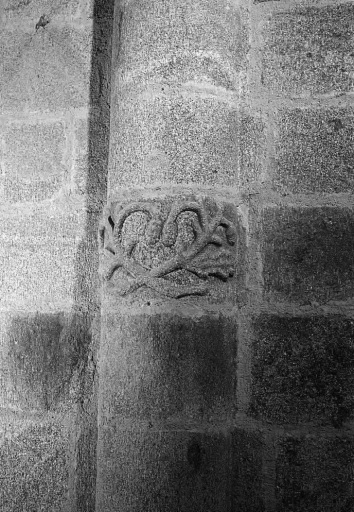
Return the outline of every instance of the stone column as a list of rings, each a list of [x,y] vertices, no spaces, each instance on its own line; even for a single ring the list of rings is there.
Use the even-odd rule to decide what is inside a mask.
[[[116,3],[115,18],[116,36],[112,67],[111,127],[108,201],[100,228],[102,291],[102,330],[99,360],[99,387],[96,512],[175,512],[200,511],[225,512],[231,508],[231,468],[232,424],[236,409],[237,306],[243,300],[244,284],[245,234],[243,216],[237,200],[241,90],[243,73],[248,48],[243,13],[235,0],[135,0]]]

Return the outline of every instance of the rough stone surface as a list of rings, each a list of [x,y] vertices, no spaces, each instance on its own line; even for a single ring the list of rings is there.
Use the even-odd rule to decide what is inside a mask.
[[[43,512],[51,511],[56,512],[65,512],[67,506],[68,476],[68,444],[67,433],[62,427],[55,424],[41,423],[36,422],[28,425],[10,434],[9,429],[3,433],[0,449],[0,460],[1,468],[0,503],[2,512],[26,512],[30,511]]]
[[[73,161],[75,190],[78,194],[87,195],[93,203],[99,203],[101,198],[100,212],[103,205],[102,199],[106,200],[106,186],[107,176],[106,171],[108,163],[109,120],[109,116],[102,113],[91,112],[90,117],[76,120],[75,129],[74,162]]]
[[[13,315],[6,331],[4,347],[7,353],[6,362],[7,370],[11,377],[11,382],[15,389],[14,399],[5,405],[9,407],[14,405],[22,410],[28,409],[45,410],[55,409],[65,402],[69,402],[78,390],[72,388],[75,372],[85,364],[85,359],[90,343],[90,335],[87,320],[84,315],[76,315],[69,317],[62,314],[40,314],[31,315]]]
[[[198,318],[182,317],[167,314],[141,315],[136,313],[129,315],[109,314],[104,319],[104,329],[100,367],[100,373],[105,376],[100,385],[101,416],[109,421],[117,421],[117,417],[143,420],[170,421],[186,421],[218,419],[231,416],[234,409],[235,391],[236,326],[233,321],[222,315],[203,314]]]
[[[278,442],[278,453],[276,469],[276,478],[277,512],[330,512],[337,511],[350,512],[353,508],[354,503],[353,484],[353,474],[352,470],[354,457],[354,443],[353,438],[345,435],[341,436],[326,436],[315,434],[304,434],[300,435],[288,435]]]
[[[256,340],[253,349],[252,378],[253,376],[251,410],[253,415],[274,422],[296,423],[312,421],[332,424],[339,428],[343,422],[353,417],[354,405],[354,321],[340,316],[297,318],[270,316],[262,316],[255,323]]]
[[[300,109],[288,110],[281,113],[277,130],[276,153],[276,167],[273,180],[275,188],[284,193],[288,192],[297,193],[325,192],[329,193],[346,192],[354,192],[354,176],[352,139],[354,130],[354,119],[352,110],[331,108],[318,110],[308,109]]]
[[[50,198],[61,187],[65,178],[66,166],[66,140],[64,123],[57,122],[48,124],[41,123],[17,124],[12,124],[3,129],[3,140],[1,156],[3,172],[3,183],[5,199],[10,202],[39,201]]]
[[[33,27],[33,31],[35,31],[35,25],[43,15],[47,16],[51,22],[59,16],[62,17],[69,17],[75,15],[79,4],[79,0],[4,0],[2,6],[3,14],[2,23],[14,22],[18,22],[22,20],[28,21],[29,19],[34,22]]]
[[[115,195],[109,203],[102,218],[104,225],[100,245],[103,249],[101,259],[100,272],[104,280],[105,299],[109,302],[107,306],[110,311],[115,311],[117,295],[125,306],[147,305],[150,296],[154,302],[174,298],[193,300],[200,306],[207,303],[231,302],[241,304],[245,296],[246,236],[241,213],[232,204],[206,194],[181,193],[178,189],[173,196],[170,191],[161,193],[158,197],[151,197],[148,192],[121,190],[121,197]]]
[[[122,95],[111,123],[111,130],[119,129],[120,136],[111,138],[111,167],[109,177],[111,189],[136,185],[148,185],[156,183],[189,183],[209,185],[231,185],[237,182],[237,167],[239,156],[238,136],[240,115],[235,107],[211,97],[192,96],[185,98],[179,93],[164,94],[161,90],[160,94],[150,96],[130,95]]]
[[[136,80],[136,75],[143,81],[156,81],[185,83],[189,81],[209,83],[229,89],[238,89],[238,73],[245,64],[245,59],[248,48],[247,35],[240,13],[240,9],[231,2],[217,3],[211,0],[198,1],[194,0],[171,2],[167,0],[150,1],[140,0],[126,5],[120,17],[122,45],[119,54],[119,64],[122,76],[128,83]]]
[[[0,39],[0,56],[3,65],[0,80],[1,93],[0,106],[0,114],[27,111],[53,111],[76,107],[88,106],[89,100],[90,64],[90,54],[89,50],[92,40],[91,29],[75,30],[71,28],[60,28],[49,24],[46,28],[30,33],[14,31],[2,31]]]
[[[144,510],[157,512],[169,510],[173,512],[185,512],[190,511],[203,512],[207,510],[224,512],[234,510],[242,512],[260,512],[264,510],[261,481],[262,467],[262,440],[255,434],[251,434],[238,429],[228,433],[189,431],[184,429],[158,432],[151,430],[116,430],[114,434],[108,430],[104,431],[105,438],[99,442],[99,453],[102,461],[98,478],[98,505],[108,512],[118,509],[117,504],[122,512],[140,512],[143,503]]]
[[[159,432],[138,430],[134,431],[117,430],[113,437],[107,433],[104,449],[99,452],[100,460],[98,477],[97,502],[98,509],[110,512],[117,511],[117,505],[122,512],[141,512],[142,505],[145,511],[163,512],[167,510],[173,512],[186,512],[191,510],[198,512],[210,510],[223,512],[228,509],[229,499],[230,437],[222,434],[208,434],[181,430]]]
[[[1,309],[8,309],[34,311],[68,310],[73,302],[76,281],[81,277],[76,276],[77,237],[81,236],[82,222],[81,215],[76,212],[65,215],[61,212],[55,211],[49,211],[43,208],[28,212],[21,211],[2,216],[1,229],[1,238],[2,242],[0,250],[2,293],[0,299]]]
[[[354,290],[353,281],[354,269],[353,262],[354,240],[354,224],[352,211],[347,208],[324,207],[320,208],[283,208],[267,208],[263,215],[263,240],[262,244],[263,258],[263,272],[265,291],[278,299],[288,299],[308,303],[312,301],[327,301],[333,299],[343,299],[353,296]]]
[[[263,482],[262,463],[264,444],[262,437],[258,432],[249,432],[238,429],[232,433],[232,459],[231,463],[232,467],[231,487],[232,493],[231,512],[235,511],[240,512],[264,512],[265,508],[264,495],[265,490]]]
[[[352,4],[334,6],[299,8],[291,12],[283,13],[276,13],[265,25],[263,32],[264,41],[263,58],[263,83],[273,91],[278,91],[286,94],[303,95],[328,93],[332,91],[339,92],[348,92],[353,90],[353,32],[354,10]]]

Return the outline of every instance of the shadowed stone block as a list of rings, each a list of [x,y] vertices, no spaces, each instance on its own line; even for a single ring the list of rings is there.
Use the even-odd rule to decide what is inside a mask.
[[[232,433],[231,468],[232,466],[231,476],[231,512],[265,512],[263,474],[262,470],[263,462],[264,441],[259,431],[255,432],[250,432],[240,429],[235,429]]]
[[[261,435],[237,429],[221,432],[213,431],[205,432],[197,430],[160,430],[139,428],[139,423],[134,422],[130,429],[118,424],[115,429],[102,425],[98,449],[99,458],[102,462],[99,466],[96,508],[97,512],[107,511],[138,512],[142,509],[153,512],[203,512],[207,511],[218,512],[264,512],[262,477],[262,456],[263,444]]]
[[[350,512],[353,508],[354,503],[353,484],[354,439],[347,435],[336,435],[302,434],[294,435],[290,434],[278,441],[278,454],[276,466],[276,478],[277,512],[330,512],[337,511]]]
[[[112,512],[118,509],[122,512],[140,512],[144,510],[154,512],[190,512],[204,512],[209,509],[215,512],[225,512],[229,507],[230,436],[223,434],[204,433],[180,430],[170,431],[122,430],[118,427],[114,435],[103,426],[98,447],[99,465],[96,508],[97,512]]]
[[[344,300],[354,295],[354,263],[353,259],[354,247],[354,220],[352,210],[348,208],[322,207],[314,208],[284,208],[268,208],[264,211],[262,224],[263,232],[262,250],[263,254],[263,272],[265,291],[280,300],[285,299],[297,301],[308,304],[312,301]]]
[[[100,411],[101,421],[119,421],[118,418],[130,418],[135,420],[174,421],[188,421],[218,419],[230,417],[235,407],[236,348],[237,344],[235,322],[221,314],[203,314],[196,317],[182,317],[171,314],[132,314],[119,315],[109,314],[103,317],[104,330],[102,340],[100,371],[104,377],[101,381],[100,398]]]
[[[347,420],[353,417],[354,405],[354,321],[338,316],[325,317],[293,318],[270,316],[261,316],[255,324],[256,339],[253,349],[251,412],[257,417],[280,423],[302,423],[312,421],[321,424],[331,424],[338,428]]]

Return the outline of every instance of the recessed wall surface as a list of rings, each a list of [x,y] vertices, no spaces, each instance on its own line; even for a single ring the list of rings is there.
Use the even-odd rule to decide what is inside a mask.
[[[85,488],[84,480],[94,475],[94,432],[89,420],[81,421],[80,402],[86,400],[86,411],[90,411],[93,394],[93,347],[95,336],[92,321],[98,304],[96,267],[97,263],[96,233],[97,217],[105,193],[108,126],[109,117],[107,105],[110,59],[110,31],[113,8],[112,2],[106,2],[105,14],[96,15],[97,7],[87,0],[3,0],[0,11],[0,76],[0,263],[0,368],[0,445],[1,471],[0,509],[5,512],[38,510],[58,512],[92,510],[92,489]]]

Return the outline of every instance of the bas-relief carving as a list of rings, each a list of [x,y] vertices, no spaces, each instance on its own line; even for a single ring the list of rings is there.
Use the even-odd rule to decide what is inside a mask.
[[[201,201],[178,199],[174,201],[148,201],[134,202],[123,205],[119,203],[112,203],[105,208],[99,230],[99,240],[101,252],[100,273],[105,280],[110,281],[117,270],[121,269],[125,271],[125,278],[116,289],[120,295],[124,296],[142,287],[147,287],[167,296],[177,298],[190,295],[206,295],[210,287],[209,275],[225,281],[235,274],[235,258],[236,230],[232,221],[226,218],[221,208],[212,200]]]

